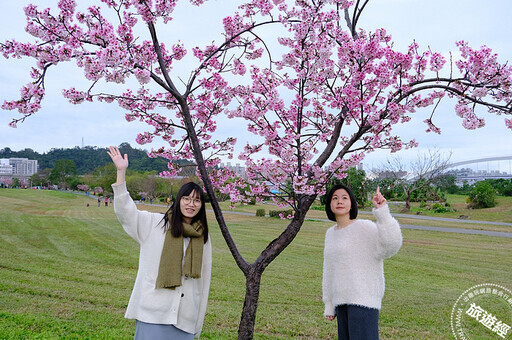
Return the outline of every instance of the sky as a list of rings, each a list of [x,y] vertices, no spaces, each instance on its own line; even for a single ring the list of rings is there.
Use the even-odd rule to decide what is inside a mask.
[[[511,42],[512,22],[509,15],[512,11],[512,2],[508,0],[489,0],[484,2],[471,0],[374,0],[369,3],[358,26],[369,31],[382,26],[391,35],[397,50],[406,51],[408,45],[415,40],[421,47],[440,52],[447,56],[452,52],[457,55],[455,41],[465,40],[475,49],[485,44],[498,54],[501,62],[512,61],[512,46]],[[164,141],[156,141],[149,145],[140,146],[134,141],[138,133],[146,130],[143,123],[124,121],[124,111],[114,104],[88,103],[77,105],[70,104],[61,95],[62,90],[80,83],[81,71],[70,64],[60,66],[49,75],[46,84],[47,93],[41,110],[14,129],[7,125],[18,112],[0,110],[0,148],[8,147],[15,151],[27,148],[43,153],[53,148],[71,148],[84,145],[103,147],[128,142],[134,147],[148,149],[165,145]],[[512,156],[512,131],[506,128],[502,116],[491,115],[481,108],[478,114],[486,120],[486,126],[481,129],[470,131],[463,128],[453,109],[454,102],[444,101],[436,112],[435,121],[442,131],[441,135],[425,132],[426,126],[422,121],[430,115],[430,110],[418,112],[410,123],[396,130],[404,140],[415,138],[421,145],[413,150],[400,152],[398,156],[405,161],[416,159],[418,154],[435,149],[454,162],[491,157]],[[178,38],[189,48],[220,40],[221,19],[232,11],[240,1],[209,0],[204,7],[197,8],[182,0],[174,15],[176,24],[172,30],[160,35],[161,42]],[[41,7],[56,8],[57,0],[34,0],[0,1],[0,40],[34,41],[24,30],[26,20],[22,8],[32,1]],[[20,88],[31,80],[28,73],[34,62],[30,59],[6,59],[0,56],[0,101],[18,99]],[[495,170],[512,172],[512,161],[478,163],[469,167],[479,170]],[[368,169],[376,168],[392,156],[386,151],[378,151],[367,156],[363,165]],[[240,129],[233,122],[226,121],[218,125],[227,135]],[[94,1],[77,0],[79,7]],[[191,70],[184,67],[183,76]],[[232,163],[238,162],[235,158]]]

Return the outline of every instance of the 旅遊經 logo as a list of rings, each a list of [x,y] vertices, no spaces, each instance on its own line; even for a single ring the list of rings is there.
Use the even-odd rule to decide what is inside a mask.
[[[456,301],[453,307],[451,315],[451,327],[454,335],[457,340],[489,339],[512,339],[512,292],[508,289],[500,285],[488,283],[484,283],[470,288],[463,292]]]

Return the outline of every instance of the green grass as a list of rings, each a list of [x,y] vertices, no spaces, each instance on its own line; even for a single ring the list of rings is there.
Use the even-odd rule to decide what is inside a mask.
[[[0,189],[0,339],[115,338],[132,339],[134,322],[123,317],[137,270],[138,245],[125,234],[110,207],[98,207],[92,199],[71,194],[49,191]],[[380,317],[381,339],[451,339],[450,311],[459,295],[473,285],[488,282],[511,288],[512,242],[505,238],[410,230],[403,230],[404,244],[399,253],[385,262],[386,292]],[[336,324],[325,321],[322,315],[321,287],[323,243],[325,231],[333,223],[307,220],[294,242],[264,271],[254,339],[335,339]],[[210,297],[202,338],[217,339],[236,339],[244,292],[244,279],[231,256],[212,215],[209,215],[214,259]],[[254,260],[266,244],[280,234],[287,221],[274,218],[225,214],[233,238],[248,261]],[[160,211],[166,208],[143,206],[147,210]],[[255,211],[258,206],[244,206],[247,212]]]
[[[453,218],[457,218],[461,215],[469,216],[471,220],[490,221],[498,221],[512,223],[512,197],[496,196],[497,203],[498,203],[496,207],[483,209],[468,209],[466,201],[467,196],[463,195],[447,195],[447,201],[450,205],[450,208],[457,210],[453,212],[437,213],[419,208],[420,203],[414,203],[410,213],[414,213],[421,210],[426,216],[435,216]]]

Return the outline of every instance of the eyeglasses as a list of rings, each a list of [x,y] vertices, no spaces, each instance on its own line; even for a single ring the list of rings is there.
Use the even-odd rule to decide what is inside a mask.
[[[193,199],[193,198],[187,196],[183,196],[182,198],[183,202],[187,205],[191,203],[193,203],[194,206],[198,206],[201,205],[201,200],[197,198]]]

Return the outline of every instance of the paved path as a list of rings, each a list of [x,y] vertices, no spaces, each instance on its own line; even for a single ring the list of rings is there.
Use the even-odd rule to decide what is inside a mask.
[[[426,230],[467,234],[471,234],[512,238],[512,232],[502,232],[470,229],[454,228],[439,227],[427,226],[415,225],[401,224],[401,228],[407,229]],[[400,214],[391,214],[395,217],[399,217],[415,219],[430,220],[463,223],[486,225],[497,225],[508,226],[512,227],[512,223],[487,221],[469,220],[462,219],[448,218],[430,216],[416,215]],[[366,214],[371,214],[371,212],[364,211],[360,212]]]
[[[429,226],[411,225],[401,224],[401,227],[405,229],[425,230],[432,231],[449,232],[453,233],[472,234],[479,235],[494,236],[499,237],[512,238],[512,232],[499,232],[495,231],[477,230],[469,229],[453,228],[435,227]]]
[[[413,219],[432,220],[452,222],[463,223],[476,224],[495,225],[499,225],[508,226],[512,227],[512,223],[502,222],[485,221],[471,220],[463,219],[449,218],[429,216],[419,215],[414,215],[394,213],[392,215],[396,217],[410,218]],[[372,214],[371,212],[365,211],[360,211],[360,213],[367,214]]]

